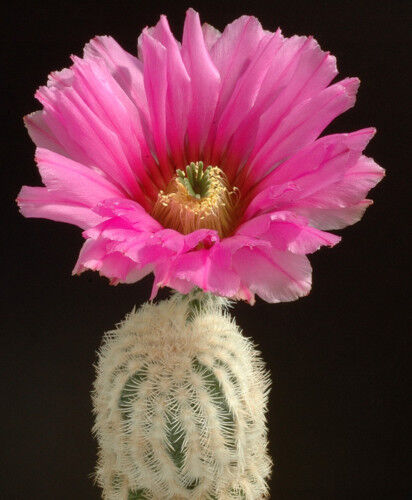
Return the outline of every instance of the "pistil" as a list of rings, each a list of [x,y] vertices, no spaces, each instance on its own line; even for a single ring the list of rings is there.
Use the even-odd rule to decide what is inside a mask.
[[[206,197],[208,195],[211,182],[210,174],[212,167],[208,166],[204,171],[203,166],[203,162],[199,161],[200,162],[191,162],[186,168],[186,172],[179,169],[177,171],[177,181],[181,183],[187,190],[188,194],[198,199]]]
[[[173,229],[185,234],[204,228],[216,230],[220,237],[226,237],[232,232],[237,218],[238,190],[229,186],[226,177],[221,169],[215,165],[204,168],[203,162],[191,162],[184,170],[177,170],[175,176],[164,191],[160,191],[151,215],[165,227]]]

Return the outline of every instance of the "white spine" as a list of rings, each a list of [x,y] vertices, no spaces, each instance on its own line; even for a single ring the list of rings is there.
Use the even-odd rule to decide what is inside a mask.
[[[96,420],[94,429],[99,445],[97,479],[106,500],[151,499],[223,499],[261,499],[267,496],[267,479],[270,475],[271,461],[267,453],[266,409],[270,380],[259,353],[250,340],[244,337],[227,311],[227,303],[222,299],[203,295],[183,297],[175,295],[168,300],[155,304],[147,304],[129,314],[117,329],[106,334],[100,351],[93,397]],[[202,300],[201,308],[191,309],[194,298]]]

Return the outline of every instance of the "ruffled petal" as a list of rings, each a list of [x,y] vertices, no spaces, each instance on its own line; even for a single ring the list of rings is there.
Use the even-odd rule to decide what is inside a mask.
[[[111,269],[110,280],[116,278],[118,282],[125,282],[126,276],[130,283],[132,274],[128,274],[135,268],[138,277],[137,270],[150,269],[156,273],[155,288],[167,285],[176,273],[176,265],[180,256],[189,253],[197,253],[194,249],[200,245],[209,248],[219,241],[216,230],[200,229],[189,234],[185,235],[171,229],[165,229],[156,221],[137,203],[130,200],[106,200],[94,207],[94,212],[104,218],[99,224],[84,231],[83,236],[89,241],[94,241],[95,245],[89,244],[85,249],[74,272],[78,273],[86,269],[92,269],[92,263],[89,258],[90,253],[100,255],[97,259],[100,264],[103,254],[121,256],[126,258],[131,267],[125,266],[127,273],[115,277]],[[105,267],[98,269],[104,275]]]
[[[79,257],[73,270],[73,274],[80,274],[88,270],[98,271],[103,276],[107,277],[113,286],[121,282],[126,283],[131,283],[141,279],[152,271],[151,267],[142,268],[138,268],[134,262],[119,252],[109,252],[107,248],[107,241],[103,239],[87,240],[84,244],[80,252]]]
[[[17,202],[21,212],[25,217],[34,218],[44,218],[59,222],[63,222],[76,225],[84,229],[98,224],[102,219],[88,207],[82,204],[74,202],[63,195],[49,190],[43,187],[33,187],[23,186],[17,197]]]
[[[118,218],[131,226],[140,228],[145,231],[156,231],[162,229],[162,227],[159,222],[152,218],[149,214],[140,204],[133,200],[123,199],[118,200],[105,200],[98,204],[94,209],[95,212],[101,216],[107,218]]]
[[[43,182],[50,192],[60,195],[66,199],[92,208],[97,204],[106,199],[117,198],[124,198],[124,192],[120,190],[107,179],[97,171],[76,162],[66,157],[42,148],[37,148],[35,157]]]
[[[259,213],[276,210],[292,210],[297,213],[305,214],[313,222],[317,217],[309,215],[313,208],[318,215],[318,209],[329,210],[344,209],[355,207],[364,200],[369,190],[375,186],[384,176],[384,170],[376,164],[373,160],[361,155],[362,151],[374,133],[374,129],[365,129],[351,134],[338,134],[324,137],[308,147],[303,149],[297,154],[274,170],[258,187],[263,190],[254,196],[244,215],[245,220]],[[347,211],[348,218],[342,214],[343,219],[337,219],[336,225],[316,226],[322,229],[337,229],[343,227],[344,220],[351,221],[357,221],[368,205],[362,204],[357,208],[352,208]]]
[[[167,286],[183,294],[188,294],[195,287],[193,283],[184,279],[181,279],[171,273],[171,267],[169,262],[165,261],[156,265],[156,270],[152,289],[151,293],[150,300],[153,300],[156,296],[160,288]]]
[[[271,246],[281,251],[286,251],[298,254],[306,254],[315,252],[322,246],[333,246],[339,242],[341,238],[333,234],[324,232],[314,228],[309,225],[309,221],[305,218],[286,211],[280,212],[262,215],[254,218],[243,224],[237,230],[235,235],[242,235],[261,239],[270,242]]]
[[[300,297],[308,294],[311,288],[311,267],[307,258],[303,255],[299,255],[288,252],[283,252],[273,249],[265,249],[257,247],[252,248],[244,247],[236,252],[232,258],[234,270],[237,272],[242,282],[251,292],[256,294],[266,301],[272,303],[288,301],[293,301]]]
[[[220,245],[216,245],[209,249],[204,249],[191,252],[180,255],[173,264],[173,273],[178,279],[187,281],[190,283],[215,294],[225,296],[234,296],[239,288],[240,280],[238,274],[231,269],[231,252],[226,248]]]

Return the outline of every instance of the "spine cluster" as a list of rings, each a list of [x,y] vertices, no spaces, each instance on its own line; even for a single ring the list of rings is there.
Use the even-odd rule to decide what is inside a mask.
[[[146,304],[126,317],[117,329],[106,334],[100,352],[93,398],[96,421],[94,429],[99,443],[97,478],[106,500],[193,499],[261,499],[267,494],[266,480],[270,474],[271,462],[267,452],[267,436],[265,415],[269,385],[269,376],[257,351],[250,340],[244,337],[227,311],[223,301],[212,296],[186,297],[175,295],[171,299],[155,304]]]

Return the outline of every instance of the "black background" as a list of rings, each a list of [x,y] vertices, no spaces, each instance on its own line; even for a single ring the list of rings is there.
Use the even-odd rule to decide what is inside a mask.
[[[158,1],[72,2],[12,2],[6,11],[2,63],[4,105],[2,171],[7,189],[1,200],[6,203],[3,238],[2,281],[1,386],[2,442],[1,447],[2,499],[98,499],[100,493],[91,480],[97,447],[91,435],[92,421],[90,391],[94,376],[93,362],[102,335],[136,305],[148,299],[152,277],[135,284],[110,287],[106,280],[93,273],[73,278],[70,273],[82,242],[81,231],[73,226],[41,220],[27,220],[19,215],[13,201],[21,185],[39,185],[39,177],[33,162],[34,147],[23,128],[22,116],[40,107],[32,97],[36,88],[45,82],[48,72],[69,65],[69,53],[80,54],[84,43],[97,34],[112,34],[128,51],[135,52],[136,38],[144,26],[156,23],[161,12],[168,15],[173,31],[180,37],[186,8],[191,5],[200,12],[201,18],[220,29],[244,12],[258,17],[268,31],[281,26],[285,34],[313,34],[323,47],[337,56],[341,77],[359,76],[362,82],[356,107],[337,119],[327,131],[349,131],[373,125],[379,130],[366,152],[387,169],[387,177],[370,195],[375,201],[361,222],[341,232],[344,240],[336,247],[313,254],[314,284],[311,295],[294,303],[271,305],[259,300],[253,308],[242,302],[235,306],[236,317],[246,334],[257,341],[271,370],[273,382],[269,413],[271,452],[276,464],[271,484],[271,499],[405,499],[411,492],[407,412],[410,316],[402,306],[410,293],[406,264],[409,209],[406,205],[410,164],[407,138],[410,79],[406,76],[410,62],[407,29],[410,13],[407,1],[222,1],[162,2]]]

